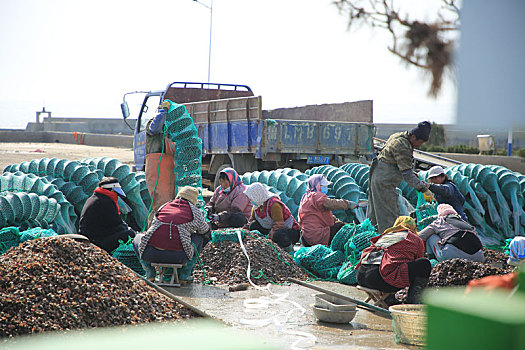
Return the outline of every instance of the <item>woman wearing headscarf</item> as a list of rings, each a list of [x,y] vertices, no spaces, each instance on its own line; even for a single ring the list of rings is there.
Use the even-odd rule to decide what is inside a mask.
[[[110,253],[119,246],[119,240],[127,242],[129,238],[135,237],[135,231],[131,228],[122,220],[118,203],[119,196],[123,200],[126,196],[119,183],[117,178],[111,177],[105,177],[99,183],[92,196],[88,198],[84,205],[80,216],[79,227],[79,233],[87,237],[91,242],[109,253]]]
[[[430,260],[424,258],[425,248],[424,242],[416,235],[417,229],[414,220],[407,216],[401,216],[396,219],[393,227],[389,228],[382,234],[371,239],[371,246],[362,251],[361,260],[356,267],[358,284],[364,287],[378,290],[383,292],[392,293],[409,286],[407,299],[408,303],[419,303],[422,291],[428,283],[431,270]],[[386,299],[387,303],[393,304],[394,298]]]
[[[302,233],[301,244],[307,247],[318,244],[329,245],[335,235],[345,223],[339,220],[332,214],[332,210],[344,210],[353,209],[357,207],[356,203],[343,199],[332,199],[327,197],[328,187],[331,184],[323,174],[317,174],[310,177],[308,183],[308,187],[300,202],[299,211],[299,219],[301,226]]]
[[[251,230],[257,230],[263,234],[267,235],[269,239],[276,243],[282,248],[289,253],[293,253],[293,245],[299,241],[300,235],[300,226],[292,215],[290,210],[280,199],[278,195],[270,192],[260,183],[254,183],[247,186],[244,192],[248,197],[253,205],[252,212],[247,227]]]
[[[187,264],[182,270],[180,280],[192,281],[191,274],[197,260],[195,249],[200,253],[203,246],[209,238],[210,227],[199,209],[196,205],[199,192],[195,187],[185,186],[180,189],[175,199],[162,205],[155,214],[151,225],[144,234],[137,234],[133,242],[134,248],[146,272],[146,278],[153,280],[155,276],[155,271],[149,263],[182,264]]]
[[[439,261],[456,258],[465,259],[478,262],[484,262],[485,258],[482,249],[482,244],[474,227],[462,219],[451,205],[447,204],[441,204],[437,206],[438,218],[420,232],[419,237],[426,242],[426,249],[429,256],[433,256]]]
[[[215,191],[209,202],[206,204],[205,209],[212,224],[213,229],[229,227],[242,227],[247,223],[251,213],[252,205],[249,199],[244,193],[245,188],[239,175],[233,168],[226,168],[219,173],[219,181],[220,185]]]

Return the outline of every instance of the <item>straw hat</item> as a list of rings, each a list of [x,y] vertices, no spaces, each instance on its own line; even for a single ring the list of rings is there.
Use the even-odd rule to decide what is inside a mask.
[[[178,193],[177,194],[176,198],[181,198],[186,200],[190,202],[194,205],[196,206],[199,193],[198,189],[190,186],[186,186],[181,188],[180,188]]]

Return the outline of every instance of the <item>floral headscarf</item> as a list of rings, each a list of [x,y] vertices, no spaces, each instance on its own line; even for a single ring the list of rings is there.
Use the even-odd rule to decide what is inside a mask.
[[[253,202],[256,207],[263,205],[265,201],[273,197],[279,197],[278,195],[271,192],[266,189],[261,183],[256,182],[247,186],[244,192],[249,199]]]
[[[454,215],[458,215],[458,214],[454,208],[451,205],[447,204],[439,204],[437,208],[438,216],[443,217],[441,216]]]
[[[323,181],[327,187],[330,183],[323,174],[315,174],[310,177],[308,181],[308,187],[303,195],[301,199],[301,202],[303,202],[309,193],[318,192],[320,192]]]
[[[315,174],[310,177],[308,181],[308,187],[306,191],[306,193],[315,192],[320,191],[321,183],[325,177],[321,174]]]
[[[225,169],[221,171],[219,175],[223,173],[226,174],[227,177],[230,184],[229,189],[230,187],[230,192],[224,192],[222,186],[219,186],[219,193],[223,193],[227,195],[227,194],[232,191],[235,187],[240,185],[244,190],[244,186],[242,180],[236,171],[232,168],[225,168]]]
[[[384,231],[385,234],[388,233],[403,231],[407,230],[412,232],[413,233],[417,233],[417,227],[415,222],[414,219],[408,216],[399,216],[396,220],[393,226]]]

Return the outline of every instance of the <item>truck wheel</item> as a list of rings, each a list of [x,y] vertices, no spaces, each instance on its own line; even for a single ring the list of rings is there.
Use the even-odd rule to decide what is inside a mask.
[[[220,185],[219,182],[219,175],[221,171],[227,168],[231,168],[234,167],[230,164],[224,164],[220,166],[215,175],[214,184],[214,190]]]

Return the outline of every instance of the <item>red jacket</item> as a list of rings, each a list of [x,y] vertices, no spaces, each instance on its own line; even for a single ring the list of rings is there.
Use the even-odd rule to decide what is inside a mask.
[[[156,215],[159,220],[165,223],[170,223],[177,225],[192,221],[193,215],[190,207],[187,201],[174,200],[165,205]],[[147,245],[166,250],[175,251],[183,251],[182,245],[178,229],[175,226],[163,225],[158,228],[149,240]],[[171,229],[171,239],[170,236],[170,227]]]
[[[392,245],[384,249],[384,253],[380,265],[380,274],[385,282],[395,287],[402,288],[409,286],[408,262],[424,257],[425,249],[425,244],[422,239],[412,232],[408,231],[407,237],[399,242]],[[375,243],[381,238],[385,236],[385,234],[371,239],[371,246],[362,251],[361,260],[369,253],[380,248],[375,246]]]

